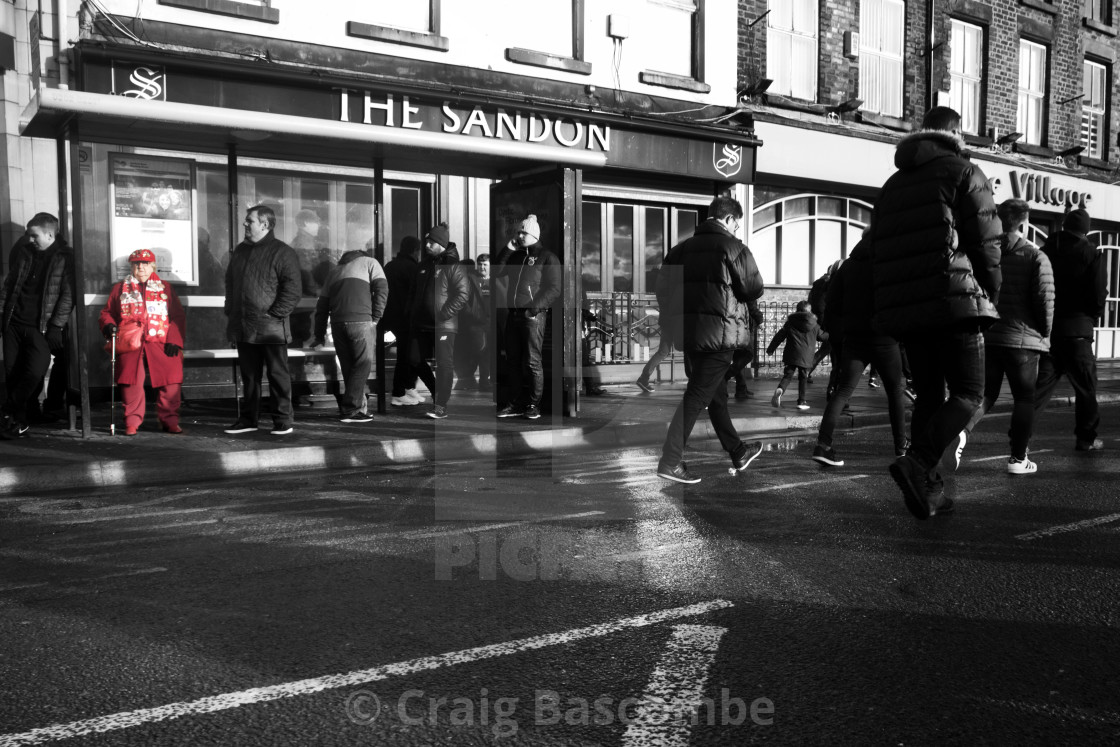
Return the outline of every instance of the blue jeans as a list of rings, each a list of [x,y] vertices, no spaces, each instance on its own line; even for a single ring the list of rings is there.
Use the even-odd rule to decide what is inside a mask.
[[[544,310],[530,317],[524,310],[515,309],[510,311],[511,334],[507,340],[507,355],[513,382],[512,390],[514,407],[521,408],[539,405],[543,396],[544,376],[542,357],[543,345],[546,327],[549,316]]]
[[[1078,440],[1091,441],[1096,438],[1100,421],[1098,404],[1096,398],[1096,362],[1090,338],[1078,337],[1053,337],[1050,352],[1040,357],[1035,399],[1036,410],[1044,408],[1048,403],[1061,376],[1066,375],[1075,393],[1075,435]]]
[[[341,367],[344,380],[344,392],[340,400],[340,411],[343,418],[368,411],[366,393],[368,379],[374,363],[375,339],[375,326],[373,321],[332,323],[332,331],[337,354]]]
[[[673,469],[680,463],[687,440],[701,412],[707,407],[709,418],[724,450],[733,455],[742,447],[742,442],[731,419],[727,406],[727,396],[726,376],[733,360],[735,351],[727,350],[711,353],[685,352],[685,357],[691,367],[686,390],[669,426],[660,462],[661,466]]]
[[[838,383],[835,393],[829,400],[819,429],[818,442],[826,447],[831,446],[836,424],[845,406],[852,396],[865,368],[870,364],[876,368],[881,376],[888,399],[888,408],[895,450],[901,449],[905,444],[905,380],[902,373],[901,352],[897,342],[876,341],[849,337],[843,340],[842,358],[838,367]]]
[[[984,394],[984,338],[979,332],[933,329],[903,341],[912,371],[916,400],[911,423],[911,455],[927,470],[933,470],[939,463],[946,448],[959,433],[963,431],[982,402]],[[946,386],[950,397],[945,399]]]
[[[969,433],[992,406],[1000,394],[1003,379],[1006,375],[1014,403],[1009,431],[1012,458],[1025,459],[1027,448],[1033,433],[1035,396],[1040,356],[1039,351],[999,346],[988,346],[985,352],[985,389],[983,402],[965,429]]]

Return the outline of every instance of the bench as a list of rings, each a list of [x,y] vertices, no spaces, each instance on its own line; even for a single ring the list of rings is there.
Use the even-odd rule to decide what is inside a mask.
[[[223,360],[230,361],[232,368],[232,382],[235,392],[235,398],[239,400],[240,394],[238,355],[236,348],[213,348],[209,349],[183,349],[184,366],[191,362],[203,362]],[[323,347],[318,349],[298,348],[288,348],[287,352],[288,358],[318,358],[335,357],[336,351],[334,347]]]

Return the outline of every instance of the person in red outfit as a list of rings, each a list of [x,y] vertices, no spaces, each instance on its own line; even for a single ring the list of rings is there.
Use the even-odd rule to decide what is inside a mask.
[[[163,431],[173,434],[182,433],[179,421],[183,375],[183,349],[185,330],[185,312],[173,288],[162,280],[155,271],[156,260],[152,250],[142,249],[133,252],[129,258],[132,273],[112,288],[107,302],[99,317],[99,326],[107,339],[117,336],[116,383],[120,388],[125,410],[125,435],[135,435],[144,418],[146,405],[144,387],[146,369],[153,388],[158,391],[157,414]]]

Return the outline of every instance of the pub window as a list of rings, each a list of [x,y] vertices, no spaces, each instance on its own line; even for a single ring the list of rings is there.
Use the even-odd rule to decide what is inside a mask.
[[[189,9],[246,19],[255,20],[271,23],[279,23],[279,10],[273,7],[272,0],[157,0],[160,5]]]
[[[983,126],[981,105],[985,59],[984,52],[984,27],[952,18],[950,37],[950,107],[962,114],[962,131],[972,134],[979,134]]]
[[[704,79],[700,69],[702,47],[698,36],[700,29],[698,18],[701,0],[647,0],[643,9],[647,59],[656,63],[648,66],[662,73],[698,80]]]
[[[1112,20],[1112,11],[1111,7],[1113,0],[1084,0],[1084,12],[1085,18],[1110,27]]]
[[[753,210],[753,232],[748,242],[766,285],[808,286],[834,262],[846,257],[859,240],[870,218],[871,205],[860,200],[826,195],[800,194],[772,201]]]
[[[698,209],[657,205],[642,205],[584,200],[582,208],[581,274],[584,292],[616,292],[655,293],[656,275],[669,248],[694,234],[699,218]]]
[[[818,36],[819,13],[817,0],[770,0],[767,18],[767,77],[774,81],[770,91],[774,93],[815,102],[817,94]]]
[[[362,19],[347,22],[347,35],[356,37],[445,51],[449,49],[448,40],[440,34],[441,0],[395,0],[391,2],[360,3],[360,11],[352,11]]]
[[[514,62],[584,74],[591,73],[591,64],[584,62],[584,33],[583,28],[584,0],[544,0],[533,5],[533,34],[525,40],[531,42],[531,48],[512,47],[506,50],[507,58]]]
[[[1083,67],[1081,142],[1085,147],[1085,156],[1092,158],[1105,160],[1107,153],[1105,144],[1108,139],[1109,128],[1107,110],[1109,89],[1108,85],[1109,69],[1105,65],[1085,59]]]
[[[903,49],[905,30],[905,6],[901,0],[861,0],[860,12],[859,98],[863,99],[862,109],[893,117],[902,117],[903,69]]]
[[[1022,38],[1020,47],[1017,123],[1015,128],[1024,135],[1023,140],[1027,144],[1042,145],[1046,130],[1046,95],[1048,60],[1048,51],[1045,46]]]

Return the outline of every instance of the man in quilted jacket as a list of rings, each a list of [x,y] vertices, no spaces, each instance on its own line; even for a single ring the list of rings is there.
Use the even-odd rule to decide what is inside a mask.
[[[999,244],[1001,229],[991,188],[985,174],[962,154],[961,115],[949,107],[934,107],[925,116],[920,130],[900,140],[893,160],[898,170],[884,183],[873,210],[868,238],[872,248],[875,329],[902,342],[910,361],[917,398],[911,424],[911,450],[893,462],[889,472],[901,489],[908,510],[920,521],[952,509],[952,500],[944,495],[939,466],[943,453],[961,433],[981,403],[984,395],[984,347],[982,333],[998,316],[995,306],[1001,284]]]
[[[267,370],[271,399],[274,435],[287,435],[293,431],[292,387],[286,346],[292,341],[290,317],[302,294],[299,258],[291,247],[274,236],[276,220],[274,211],[269,206],[259,205],[248,209],[244,223],[245,239],[234,249],[226,274],[225,313],[228,319],[227,337],[237,347],[238,363],[243,380],[246,407],[238,421],[224,431],[231,434],[252,432],[258,429],[262,374]]]

